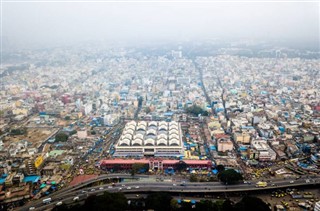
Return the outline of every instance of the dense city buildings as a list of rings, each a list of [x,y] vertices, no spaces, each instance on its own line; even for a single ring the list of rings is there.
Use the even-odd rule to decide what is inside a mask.
[[[128,172],[140,165],[137,173],[174,175],[184,169],[187,174],[202,175],[202,181],[217,180],[218,166],[228,169],[233,169],[242,174],[245,180],[258,181],[265,178],[290,179],[306,175],[319,175],[320,145],[319,59],[284,55],[285,50],[270,50],[271,56],[263,56],[263,50],[255,56],[246,57],[232,53],[234,49],[218,49],[219,55],[196,56],[186,55],[182,47],[178,49],[171,49],[162,54],[148,55],[140,49],[111,49],[85,48],[80,51],[76,49],[56,49],[31,52],[20,51],[21,63],[6,59],[1,71],[1,82],[0,159],[0,200],[5,203],[34,198],[39,198],[78,181],[77,176],[94,175],[118,172]]]

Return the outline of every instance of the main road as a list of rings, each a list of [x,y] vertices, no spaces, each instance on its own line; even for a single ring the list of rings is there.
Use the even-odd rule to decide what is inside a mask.
[[[320,176],[315,176],[311,178],[304,177],[296,180],[285,179],[287,180],[280,179],[270,180],[267,187],[256,187],[256,182],[250,182],[245,184],[225,185],[218,182],[194,183],[188,183],[190,182],[183,183],[161,182],[147,182],[143,181],[119,183],[112,185],[108,184],[96,186],[87,187],[92,183],[108,178],[132,178],[131,176],[119,174],[113,175],[104,175],[87,182],[69,188],[63,189],[49,196],[51,199],[51,204],[43,204],[42,199],[30,202],[24,206],[16,209],[17,210],[25,211],[30,209],[30,207],[34,208],[37,210],[43,210],[55,207],[58,202],[67,203],[72,203],[77,196],[81,201],[91,195],[97,195],[101,194],[105,191],[112,192],[119,192],[136,194],[156,192],[168,192],[173,194],[182,193],[188,194],[211,193],[238,192],[245,192],[267,190],[283,188],[293,188],[301,186],[320,186]],[[137,177],[137,176],[133,178],[140,178],[147,177],[149,176]]]

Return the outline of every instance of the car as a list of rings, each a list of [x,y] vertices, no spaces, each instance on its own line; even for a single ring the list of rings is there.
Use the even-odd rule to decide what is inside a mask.
[[[29,210],[35,210],[35,207],[30,207]]]
[[[112,186],[108,186],[109,189],[114,188]]]
[[[130,190],[131,188],[132,187],[127,187],[127,190]]]
[[[308,179],[306,179],[306,183],[310,183],[310,180]]]
[[[86,193],[88,191],[82,190],[81,193]]]
[[[121,188],[120,186],[119,191],[123,189]]]
[[[138,189],[141,187],[137,186],[134,188]]]
[[[271,186],[275,186],[274,182],[272,185],[271,183]]]
[[[79,196],[77,196],[73,198],[73,201],[78,201],[79,200]]]
[[[120,185],[123,187],[125,187],[125,184]]]
[[[176,184],[173,184],[173,186],[176,186]]]
[[[293,181],[292,179],[290,182],[291,184],[295,182]]]
[[[56,206],[59,206],[63,204],[63,203],[64,202],[60,201],[56,203]]]
[[[92,192],[96,190],[94,189],[89,190]]]
[[[103,190],[105,188],[101,187],[100,186],[99,190]]]

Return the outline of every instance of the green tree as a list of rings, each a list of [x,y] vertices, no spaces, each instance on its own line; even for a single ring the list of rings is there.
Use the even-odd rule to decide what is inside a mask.
[[[219,172],[221,172],[225,170],[225,167],[222,165],[217,165],[216,168],[218,171]]]
[[[76,130],[72,130],[69,134],[71,136],[77,133],[77,131]]]
[[[188,169],[188,165],[183,161],[179,161],[176,165],[176,170],[178,171],[182,171],[186,170],[187,167]]]
[[[234,210],[233,203],[230,199],[226,199],[223,203],[221,209],[221,211],[233,211]]]
[[[127,203],[127,199],[124,195],[123,193],[114,193],[104,192],[102,196],[90,196],[86,199],[85,203],[82,207],[82,210],[90,210],[109,211],[119,211],[126,210],[128,205]]]
[[[145,110],[146,114],[149,114],[151,111],[150,107],[146,107]]]
[[[157,211],[170,210],[171,206],[171,202],[172,198],[168,193],[159,192],[157,193],[152,193],[147,196],[146,203],[146,208],[149,209],[153,209]]]
[[[68,135],[65,133],[61,132],[61,133],[56,134],[55,139],[56,142],[66,142],[68,139]]]
[[[140,163],[134,163],[132,166],[132,170],[131,174],[134,175],[140,171],[143,170],[147,170],[149,169],[149,165],[148,164]]]
[[[209,200],[202,200],[196,204],[196,210],[203,211],[217,211],[219,210],[216,204]]]
[[[223,171],[218,174],[218,178],[225,184],[234,184],[243,179],[242,175],[234,170],[235,169],[228,169]]]
[[[10,130],[11,135],[23,135],[27,134],[27,128],[23,127],[21,128],[11,129],[11,132]]]
[[[208,112],[204,110],[199,106],[195,105],[193,105],[189,107],[185,107],[185,111],[190,114],[192,114],[196,116],[198,116],[200,114],[203,116],[208,116]]]
[[[178,204],[177,200],[173,199],[170,201],[170,204],[171,210],[177,210],[179,208],[179,204]]]
[[[191,174],[189,179],[191,183],[192,182],[197,182],[198,180],[197,176],[195,174]]]
[[[121,169],[121,165],[119,164],[115,164],[113,167],[113,171],[116,172],[120,170]]]
[[[239,202],[235,204],[234,209],[236,211],[240,211],[244,210],[249,211],[258,211],[256,210],[263,211],[271,211],[271,210],[267,204],[262,200],[260,198],[248,196],[244,196]]]

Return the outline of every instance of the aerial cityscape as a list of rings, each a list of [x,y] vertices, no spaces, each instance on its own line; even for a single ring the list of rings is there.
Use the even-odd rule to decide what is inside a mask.
[[[320,69],[319,2],[303,3],[266,4],[262,15],[253,11],[261,9],[258,3],[225,3],[196,3],[159,4],[159,11],[154,4],[140,3],[112,3],[60,2],[44,3],[23,1],[15,4],[4,0],[1,4],[2,13],[0,87],[0,210],[192,210],[234,211],[295,210],[320,210]],[[295,22],[306,22],[303,26],[295,26]],[[224,36],[224,31],[235,36]],[[188,16],[191,12],[195,20]],[[288,32],[288,36],[281,35]]]

